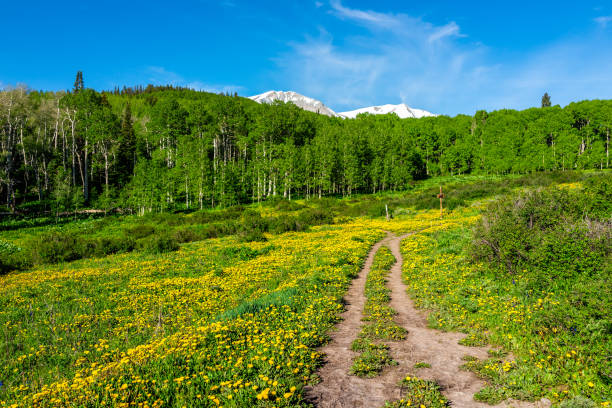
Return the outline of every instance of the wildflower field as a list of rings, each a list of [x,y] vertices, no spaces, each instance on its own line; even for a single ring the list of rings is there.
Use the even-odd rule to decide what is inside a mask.
[[[300,388],[311,380],[321,360],[315,349],[325,341],[325,332],[332,327],[342,306],[341,299],[371,245],[384,236],[383,229],[404,230],[418,229],[439,221],[435,212],[424,212],[418,217],[408,217],[389,224],[382,219],[361,219],[336,225],[312,227],[309,231],[267,235],[264,242],[243,242],[234,236],[184,244],[179,251],[160,254],[137,252],[76,261],[0,277],[0,323],[2,330],[0,406],[250,406],[300,406]]]
[[[370,245],[383,234],[360,225],[347,225],[339,235],[334,227],[273,237],[266,242],[239,243],[231,237],[185,245],[180,251],[161,256],[123,255],[8,276],[2,279],[0,319],[4,338],[0,376],[3,380],[1,405],[42,406],[115,406],[206,405],[244,406],[259,400],[286,406],[295,404],[294,392],[314,371],[319,357],[312,349],[322,342],[340,307],[339,299]]]
[[[316,349],[324,344],[343,307],[342,298],[372,245],[390,231],[395,233],[418,232],[403,241],[405,283],[416,305],[429,311],[431,327],[468,333],[465,345],[492,345],[490,360],[475,361],[466,356],[465,369],[474,371],[489,383],[475,398],[493,403],[509,398],[532,400],[545,396],[557,403],[580,395],[608,407],[612,380],[609,281],[600,276],[594,286],[585,279],[577,280],[582,295],[596,298],[586,306],[574,304],[576,297],[567,297],[563,287],[540,292],[526,284],[518,285],[526,271],[502,276],[485,262],[472,260],[466,250],[485,206],[481,202],[462,205],[440,218],[439,210],[418,210],[413,206],[393,206],[394,218],[387,222],[380,212],[380,202],[369,203],[375,214],[355,214],[353,209],[367,202],[368,198],[334,205],[334,218],[322,222],[312,220],[320,215],[296,216],[289,227],[284,221],[289,211],[265,207],[256,210],[258,214],[231,220],[237,225],[217,237],[185,239],[177,245],[178,250],[150,251],[146,245],[108,255],[88,255],[71,262],[42,263],[0,276],[0,407],[283,407],[307,406],[302,387],[318,382],[316,372],[323,359]],[[385,275],[394,258],[384,249],[378,256],[377,267],[370,279],[370,306],[362,337],[370,344],[369,327],[389,328],[392,339],[404,336],[390,319],[394,313],[386,304]],[[436,385],[411,376],[401,385],[407,392],[404,401],[419,401],[426,406],[447,406]],[[0,236],[8,248],[26,241],[16,228]],[[275,222],[256,234],[240,229],[240,223],[260,226],[272,218]],[[302,211],[310,205],[303,202],[295,207]],[[120,231],[113,223],[108,231]]]

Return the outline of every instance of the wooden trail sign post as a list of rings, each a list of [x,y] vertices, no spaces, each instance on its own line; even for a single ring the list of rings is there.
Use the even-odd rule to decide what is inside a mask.
[[[442,190],[442,188],[440,185],[440,192],[437,196],[440,200],[440,215],[442,218],[443,214],[443,206],[444,194]]]

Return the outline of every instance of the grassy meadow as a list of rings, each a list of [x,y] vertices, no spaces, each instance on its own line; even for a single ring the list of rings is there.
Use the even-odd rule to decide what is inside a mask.
[[[337,199],[282,201],[189,213],[114,216],[72,220],[38,219],[13,219],[0,222],[0,346],[0,407],[284,407],[307,406],[302,394],[303,386],[315,383],[322,357],[318,352],[343,307],[342,298],[371,246],[388,232],[421,231],[403,241],[405,283],[417,305],[430,311],[431,327],[468,333],[465,344],[491,344],[491,358],[483,362],[466,358],[465,370],[472,370],[490,383],[475,397],[492,404],[507,398],[534,400],[545,397],[559,405],[583,397],[597,406],[609,406],[612,387],[612,332],[609,249],[610,215],[606,192],[610,173],[564,173],[511,178],[470,176],[459,179],[427,180],[408,192]],[[538,234],[546,249],[524,240],[534,232],[513,229],[502,204],[512,196],[533,190],[554,191],[548,201],[535,197],[531,214],[539,214],[549,205],[568,215],[574,211],[556,204],[563,200],[575,202],[573,194],[585,197],[574,206],[589,208],[589,218],[577,214],[561,228],[553,228],[544,216]],[[401,337],[389,322],[383,281],[394,257],[382,251],[368,284],[369,322],[365,322],[362,339],[370,346],[367,326],[382,325]],[[418,401],[447,405],[434,384],[409,376],[404,388],[424,395]],[[435,194],[444,182],[448,211],[441,219]],[[494,239],[499,252],[491,253],[479,245],[479,239]],[[507,234],[524,245],[515,248],[503,239]],[[567,258],[562,265],[545,253],[560,254]],[[579,253],[584,262],[567,263]],[[394,217],[385,221],[385,204]],[[567,273],[553,275],[554,270],[567,267]],[[569,191],[570,196],[557,197],[556,191]],[[368,376],[372,367],[362,367],[363,375]]]

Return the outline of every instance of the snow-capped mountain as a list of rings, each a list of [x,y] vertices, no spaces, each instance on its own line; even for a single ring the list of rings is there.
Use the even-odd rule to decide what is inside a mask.
[[[249,97],[251,99],[259,103],[271,103],[276,100],[284,102],[292,102],[297,106],[305,110],[333,117],[338,116],[335,112],[323,104],[322,102],[291,91],[286,92],[284,91],[269,91],[262,94]]]
[[[396,113],[399,118],[418,118],[432,116],[436,116],[436,115],[424,110],[409,107],[405,104],[400,104],[396,105],[390,104],[384,104],[386,105],[368,107],[339,113],[340,116],[348,118],[355,118],[359,114],[363,113],[378,114]]]
[[[249,97],[251,99],[259,103],[271,103],[276,100],[284,102],[291,102],[302,109],[321,114],[333,117],[350,118],[355,118],[359,113],[382,114],[395,113],[400,118],[418,118],[436,115],[424,110],[412,108],[404,104],[393,105],[389,104],[378,106],[367,107],[345,112],[337,113],[325,105],[321,101],[290,91],[269,91],[261,94]]]

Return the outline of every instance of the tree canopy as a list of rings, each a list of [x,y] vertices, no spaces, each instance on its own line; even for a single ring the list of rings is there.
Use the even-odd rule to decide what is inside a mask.
[[[542,99],[542,107],[523,110],[478,111],[473,115],[443,116],[401,120],[395,115],[360,115],[355,119],[332,118],[305,111],[290,103],[259,104],[236,95],[214,94],[169,86],[126,88],[102,93],[83,87],[83,76],[79,73],[73,92],[45,92],[19,88],[0,91],[0,204],[8,211],[22,210],[59,212],[84,206],[103,208],[119,207],[139,212],[221,206],[265,200],[271,197],[319,197],[406,189],[416,179],[439,175],[528,173],[537,171],[600,168],[609,168],[609,142],[612,123],[612,101],[596,100],[573,103],[565,107],[551,106],[547,93]]]

